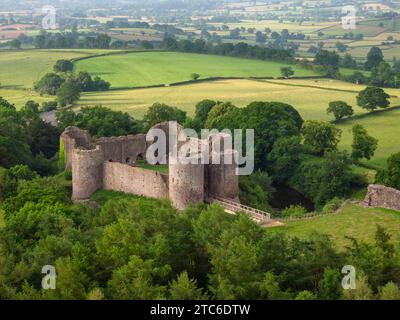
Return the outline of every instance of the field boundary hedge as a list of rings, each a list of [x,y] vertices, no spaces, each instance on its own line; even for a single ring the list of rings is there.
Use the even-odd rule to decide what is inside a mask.
[[[348,199],[347,200],[343,201],[339,208],[332,212],[328,212],[326,213],[314,211],[314,212],[307,213],[304,215],[300,217],[286,217],[274,219],[283,223],[293,221],[309,220],[310,219],[323,216],[327,216],[340,214],[345,206],[352,200]]]
[[[377,110],[360,114],[354,115],[350,117],[341,119],[341,120],[332,122],[335,124],[343,124],[349,121],[358,120],[370,117],[371,116],[375,116],[375,115],[392,111],[398,110],[400,109],[400,105],[397,106],[389,107],[385,109]]]
[[[261,77],[245,77],[234,76],[230,77],[211,77],[194,80],[190,80],[175,82],[168,84],[160,84],[145,86],[121,87],[110,88],[110,89],[106,91],[132,90],[152,88],[170,87],[187,85],[206,82],[210,82],[226,80],[250,80],[259,81],[266,80],[265,82],[269,82],[267,80],[276,80],[280,79],[282,80],[285,78],[278,77],[274,78],[269,76]],[[303,77],[293,77],[289,79],[322,79],[327,77],[321,76],[305,76]]]

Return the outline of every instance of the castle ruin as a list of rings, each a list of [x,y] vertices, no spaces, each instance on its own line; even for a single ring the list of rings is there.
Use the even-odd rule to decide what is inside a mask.
[[[225,164],[224,158],[228,153],[233,154],[233,150],[210,153],[213,159],[217,157],[220,161],[210,161],[210,164],[178,162],[168,161],[170,153],[168,147],[163,157],[167,159],[169,174],[163,174],[158,171],[139,167],[138,162],[146,163],[146,152],[150,145],[144,134],[131,135],[120,137],[101,138],[94,140],[87,131],[74,127],[67,127],[61,136],[61,139],[65,153],[66,169],[72,169],[72,178],[73,200],[86,200],[97,190],[102,189],[122,192],[159,199],[169,198],[174,206],[179,210],[183,210],[189,205],[208,201],[211,196],[239,202],[239,185],[238,176],[236,172],[237,166],[234,161],[230,164]],[[211,144],[218,140],[224,141],[224,134],[218,134],[217,138],[205,140],[195,139],[190,141],[198,146],[205,143]],[[170,127],[168,122],[158,124],[151,129],[160,129],[165,133],[166,137],[170,137]],[[182,128],[178,126],[178,135]]]
[[[383,208],[400,211],[400,190],[399,190],[381,185],[371,184],[368,188],[368,192],[365,199],[362,203],[367,207],[378,207]]]

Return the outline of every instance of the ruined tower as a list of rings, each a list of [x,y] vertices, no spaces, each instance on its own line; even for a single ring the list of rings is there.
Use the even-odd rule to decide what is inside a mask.
[[[202,162],[202,154],[201,145],[202,141],[197,139],[192,139],[185,144],[191,144],[190,148],[195,151],[189,155],[191,156],[179,154],[181,152],[174,156],[170,153],[169,172],[169,196],[173,204],[177,209],[181,210],[185,209],[188,205],[204,202],[205,199],[204,178],[205,171]]]
[[[75,200],[79,200],[88,199],[92,194],[103,186],[103,167],[104,157],[100,146],[97,146],[96,149],[86,150],[77,148],[72,151],[72,173],[73,193],[72,198]]]

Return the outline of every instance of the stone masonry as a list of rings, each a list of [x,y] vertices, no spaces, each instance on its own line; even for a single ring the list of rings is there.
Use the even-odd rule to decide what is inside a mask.
[[[194,164],[169,161],[169,175],[163,174],[157,171],[145,169],[137,166],[137,159],[146,160],[146,152],[149,145],[146,140],[146,136],[142,134],[121,137],[101,138],[93,140],[87,131],[74,127],[69,127],[60,135],[65,149],[66,161],[66,169],[72,169],[72,176],[73,200],[86,200],[97,190],[102,189],[111,190],[160,199],[169,198],[174,206],[181,211],[189,205],[203,202],[212,196],[239,201],[239,183],[235,164]],[[168,121],[152,127],[164,131],[168,137]],[[224,158],[224,153],[217,153],[213,152],[211,157]],[[194,144],[210,143],[209,141],[194,139]],[[169,150],[166,150],[165,158],[169,160]],[[221,134],[221,139],[225,138]]]
[[[398,190],[380,185],[369,185],[368,192],[364,201],[364,205],[368,207],[378,207],[390,209],[400,211],[400,190]]]

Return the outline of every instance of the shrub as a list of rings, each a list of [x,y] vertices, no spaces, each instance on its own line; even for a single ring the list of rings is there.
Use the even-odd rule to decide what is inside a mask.
[[[343,200],[337,197],[335,197],[327,203],[325,205],[322,210],[322,213],[326,214],[328,213],[332,213],[339,209],[343,202]]]
[[[287,218],[292,217],[303,217],[307,212],[305,208],[300,205],[291,205],[283,210],[282,212],[282,216]]]

